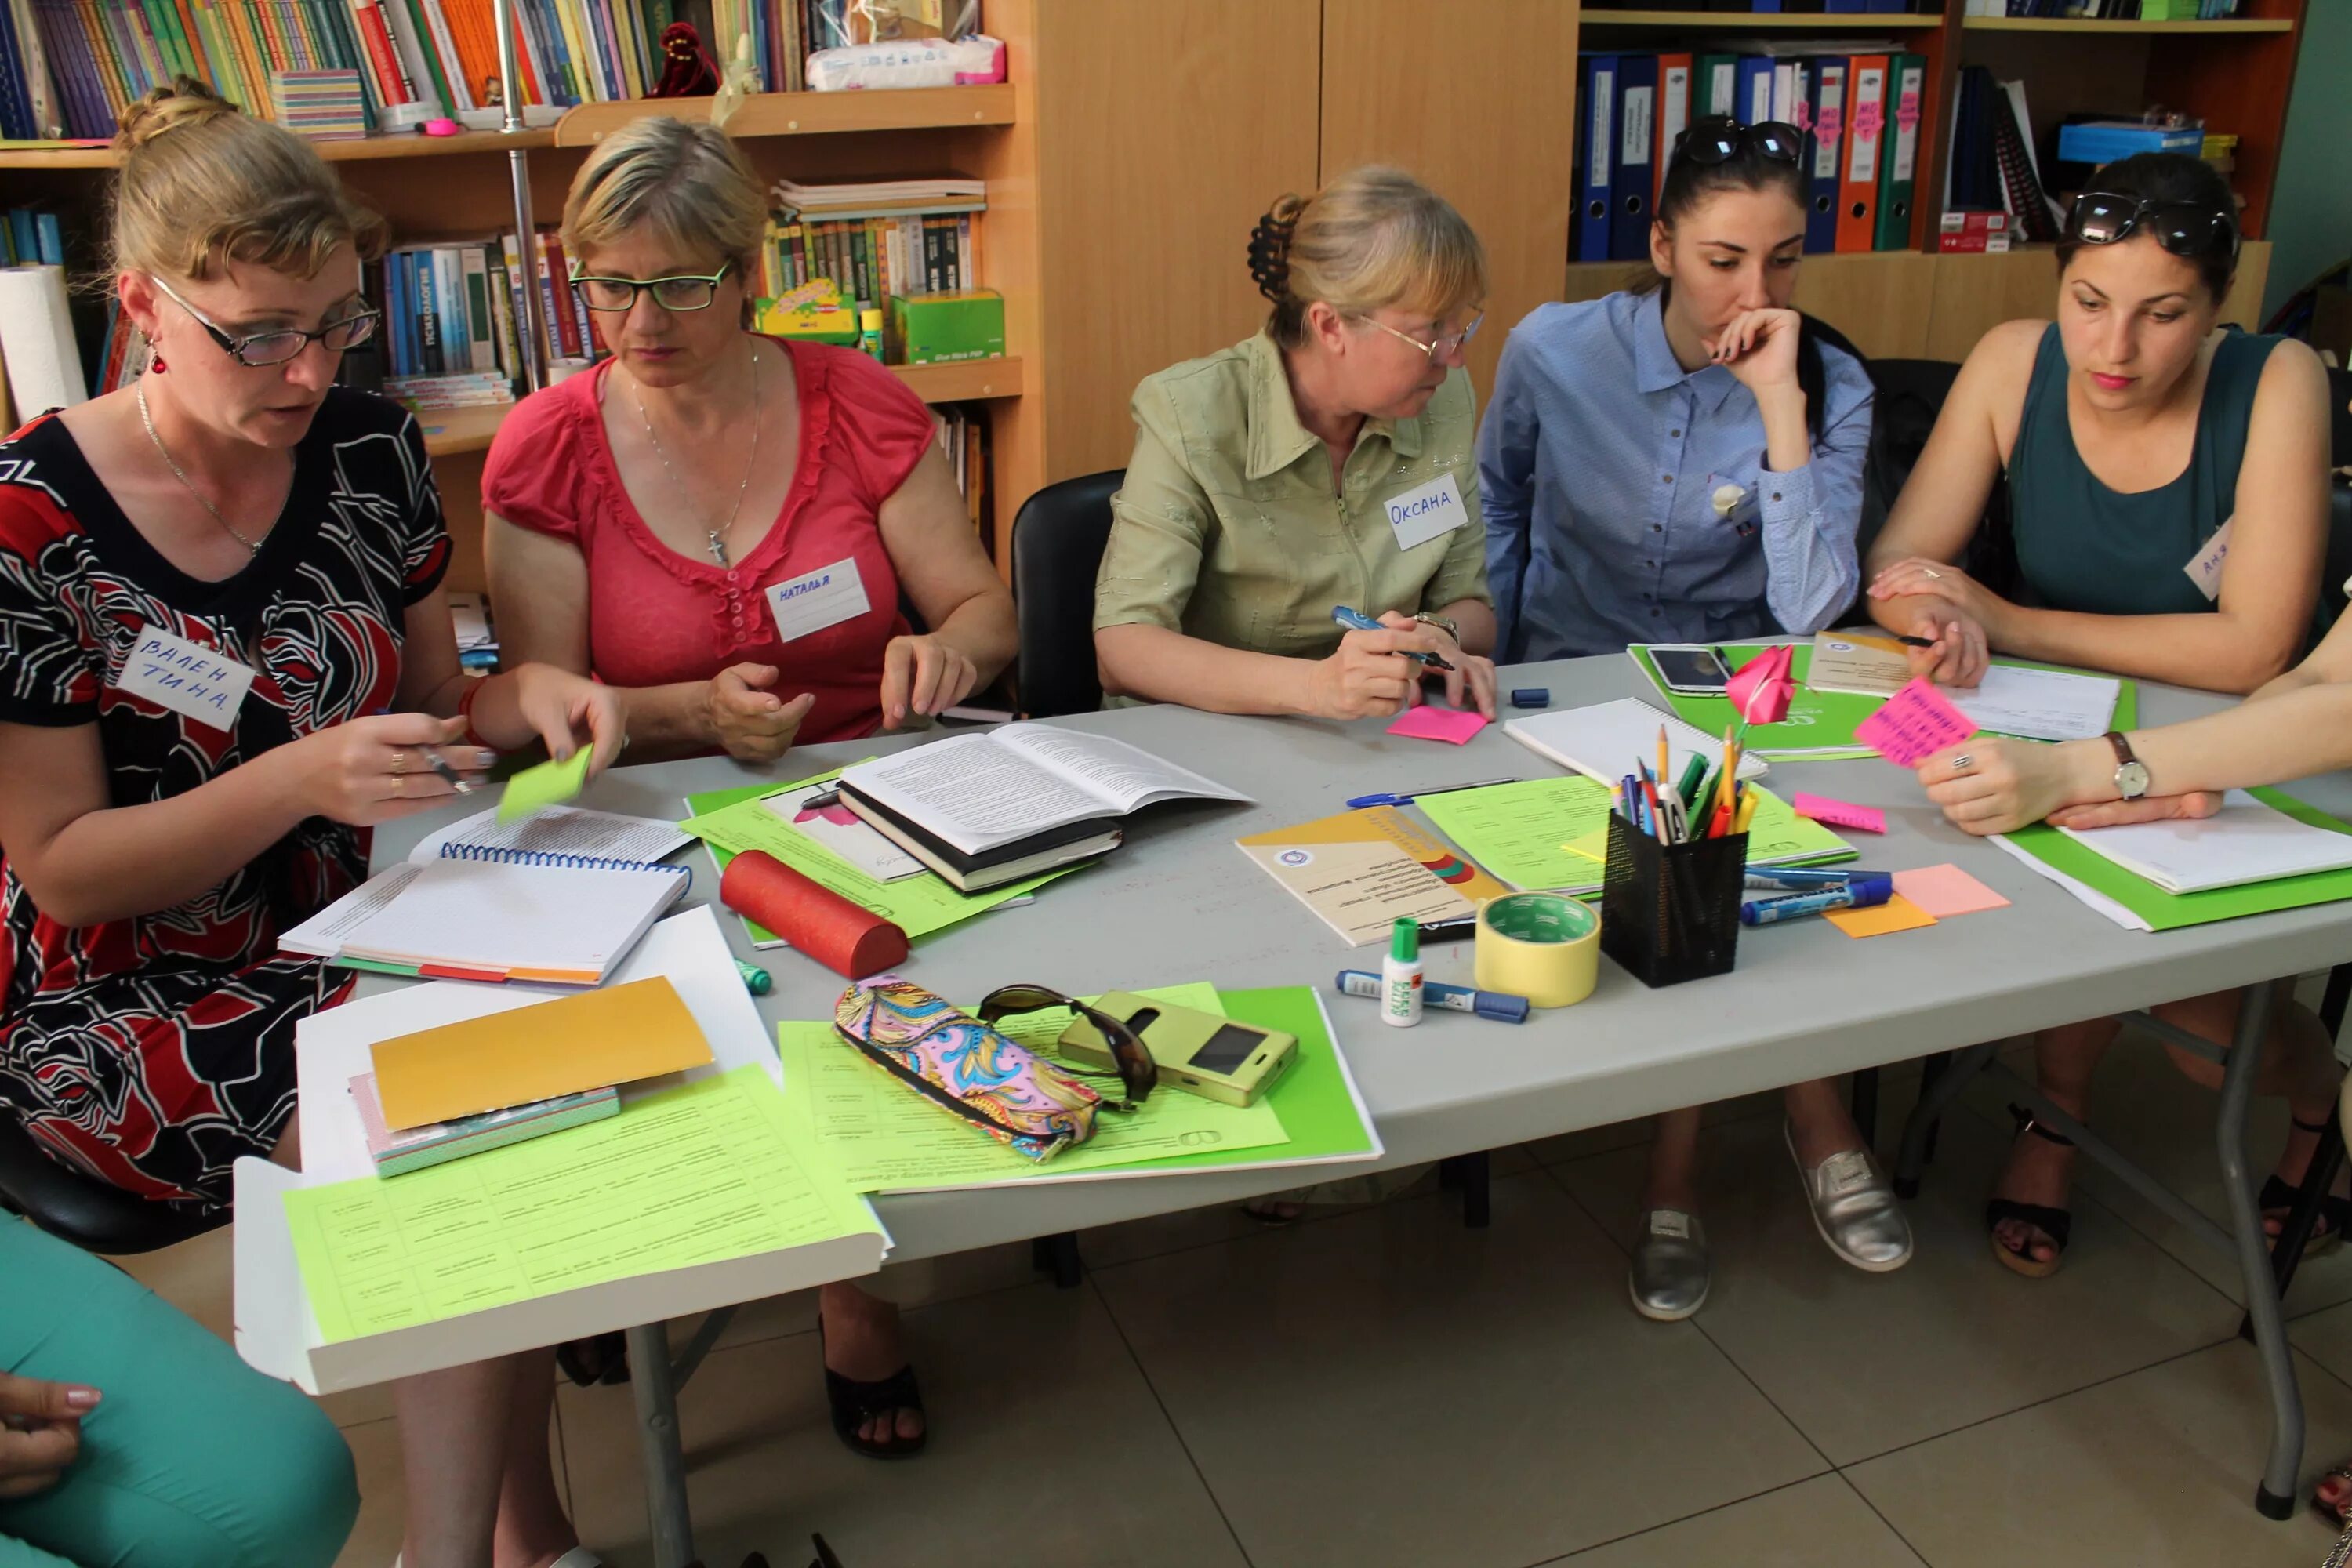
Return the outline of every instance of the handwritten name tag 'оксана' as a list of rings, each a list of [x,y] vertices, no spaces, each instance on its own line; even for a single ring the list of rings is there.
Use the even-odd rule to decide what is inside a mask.
[[[230,730],[257,674],[253,668],[210,648],[158,627],[144,627],[116,680],[117,689],[222,732]]]
[[[1388,500],[1383,505],[1400,549],[1408,551],[1460,527],[1469,519],[1454,477],[1448,471],[1432,481]]]

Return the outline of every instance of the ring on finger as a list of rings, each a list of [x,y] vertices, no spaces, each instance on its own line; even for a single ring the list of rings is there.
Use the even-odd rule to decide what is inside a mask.
[[[407,773],[407,752],[405,748],[394,748],[392,753],[390,767],[391,773],[396,778]]]
[[[1931,579],[1940,580],[1942,574],[1931,568],[1921,568],[1924,575]]]
[[[1954,758],[1952,765],[1955,773],[1967,773],[1974,765],[1974,759],[1970,753],[1963,752]]]

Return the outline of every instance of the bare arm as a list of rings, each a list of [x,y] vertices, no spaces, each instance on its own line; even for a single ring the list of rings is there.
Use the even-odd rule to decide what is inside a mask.
[[[1458,645],[1467,653],[1483,657],[1492,657],[1496,648],[1498,618],[1493,606],[1480,598],[1464,598],[1444,605],[1435,613],[1454,622],[1459,628]]]
[[[994,678],[1014,656],[1017,637],[1013,600],[972,530],[966,503],[943,455],[933,444],[878,512],[879,531],[900,583],[930,631],[925,636],[895,639],[887,652],[880,700],[886,728],[897,728],[909,712],[934,716]]]
[[[1129,623],[1097,628],[1096,647],[1107,692],[1171,702],[1215,712],[1350,718],[1392,714],[1410,701],[1421,670],[1401,656],[1405,650],[1453,654],[1457,647],[1437,628],[1422,626],[1347,633],[1336,653],[1324,659],[1296,658],[1232,648],[1153,625]],[[1490,610],[1486,636],[1492,637]]]

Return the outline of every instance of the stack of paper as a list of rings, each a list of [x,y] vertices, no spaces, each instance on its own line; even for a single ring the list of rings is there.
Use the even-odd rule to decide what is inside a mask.
[[[2086,830],[2062,828],[2066,837],[2175,895],[2352,868],[2352,836],[2300,821],[2242,791],[2230,791],[2217,815],[2204,819],[2175,819]]]
[[[2053,742],[2097,737],[2111,729],[2122,686],[2117,679],[2008,664],[1992,664],[1977,688],[1950,689],[1947,694],[1954,706],[1983,730],[2000,734]]]

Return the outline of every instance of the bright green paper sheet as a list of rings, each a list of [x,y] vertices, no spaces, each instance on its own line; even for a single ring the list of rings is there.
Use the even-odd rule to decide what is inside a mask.
[[[1580,773],[1425,795],[1414,803],[1468,858],[1493,875],[1519,888],[1588,893],[1599,890],[1602,879],[1610,802],[1608,788]],[[1749,863],[1818,864],[1857,858],[1853,847],[1823,826],[1798,816],[1769,792],[1748,784],[1759,799],[1748,846]]]
[[[1087,1171],[1100,1174],[1150,1174],[1222,1167],[1326,1161],[1376,1154],[1381,1147],[1369,1118],[1356,1100],[1311,987],[1290,987],[1223,993],[1220,1010],[1232,1018],[1295,1035],[1298,1042],[1297,1061],[1255,1110],[1268,1110],[1278,1119],[1272,1142],[1246,1145],[1234,1142],[1150,1157],[1121,1156],[1109,1131],[1098,1134],[1102,1157],[1087,1163],[1097,1143],[1083,1144],[1040,1167],[975,1131],[959,1129],[940,1108],[923,1102],[833,1035],[830,1024],[785,1024],[779,1027],[790,1105],[797,1107],[799,1084],[814,1079],[819,1068],[845,1063],[963,1142],[937,1161],[906,1141],[893,1147],[887,1137],[853,1158],[851,1165],[866,1169],[887,1160],[897,1173],[888,1179],[893,1189],[1015,1181]],[[1158,1112],[1161,1098],[1190,1102],[1222,1119],[1249,1114],[1164,1089],[1154,1093],[1140,1116]],[[852,1186],[863,1184],[855,1169],[842,1171]],[[828,1069],[823,1082],[842,1083],[845,1076]],[[1159,994],[1181,997],[1192,988],[1181,987]],[[816,1144],[833,1157],[833,1145],[820,1136]],[[796,1058],[808,1077],[794,1079]],[[812,1115],[822,1102],[811,1097]]]
[[[911,941],[964,921],[1082,867],[1069,867],[968,896],[929,873],[885,883],[875,879],[817,844],[757,803],[763,797],[802,788],[838,775],[835,770],[788,784],[766,784],[688,796],[688,805],[695,815],[677,826],[708,844],[722,875],[732,855],[754,849],[764,851],[843,897],[893,921]],[[755,942],[774,942],[776,937],[747,921]]]
[[[284,1205],[307,1293],[327,1342],[392,1331],[617,1279],[877,1232],[870,1210],[820,1161],[795,1152],[784,1098],[763,1069],[752,1065],[644,1098],[610,1119],[392,1178],[370,1178],[288,1192]]]
[[[518,771],[507,783],[499,803],[497,821],[502,825],[520,818],[545,806],[567,803],[579,796],[585,785],[593,749],[583,747],[575,751],[568,760],[546,762]]]
[[[1748,726],[1747,749],[1769,760],[1831,761],[1874,757],[1875,752],[1854,742],[1854,728],[1881,706],[1885,699],[1847,693],[1819,692],[1803,684],[1810,668],[1811,645],[1796,644],[1790,673],[1799,684],[1783,721]],[[1728,699],[1667,692],[1645,647],[1635,647],[1628,650],[1677,716],[1713,736],[1738,724],[1738,709]],[[2129,679],[2120,680],[2113,724],[2120,731],[2137,728],[2137,683]],[[1735,669],[1765,650],[1764,644],[1725,644],[1718,648]],[[1999,658],[2000,664],[2084,673],[2066,667]]]
[[[2352,899],[2352,869],[2324,871],[2185,894],[2171,894],[2047,825],[2038,823],[2005,836],[2011,844],[2045,864],[2112,900],[2160,931]],[[2300,822],[2338,833],[2352,833],[2352,826],[2273,788],[2254,788],[2248,793]]]

